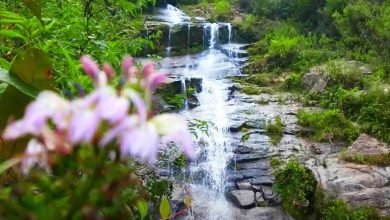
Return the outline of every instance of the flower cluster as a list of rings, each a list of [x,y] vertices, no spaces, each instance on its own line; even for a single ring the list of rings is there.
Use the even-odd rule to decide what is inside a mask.
[[[28,145],[22,163],[23,172],[27,173],[32,166],[38,165],[47,168],[47,152],[53,152],[64,154],[70,154],[74,147],[82,145],[98,146],[102,148],[114,144],[119,146],[118,152],[122,158],[132,156],[152,164],[157,159],[159,148],[165,146],[171,142],[176,143],[183,152],[190,158],[194,158],[191,135],[188,129],[186,120],[178,115],[168,113],[151,116],[150,111],[152,92],[166,80],[166,74],[155,72],[154,65],[150,63],[143,66],[141,71],[134,65],[132,57],[126,57],[121,66],[123,74],[122,79],[116,89],[108,84],[113,77],[114,72],[110,65],[104,64],[101,70],[94,61],[87,56],[82,56],[81,61],[84,70],[92,79],[96,88],[89,94],[74,100],[68,101],[52,91],[44,91],[40,93],[36,100],[27,107],[23,118],[8,125],[4,134],[4,139],[15,139],[27,135],[33,136]]]

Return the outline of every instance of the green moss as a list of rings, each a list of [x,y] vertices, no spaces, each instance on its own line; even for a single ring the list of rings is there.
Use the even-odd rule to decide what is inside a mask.
[[[282,163],[282,162],[279,158],[275,157],[272,157],[270,161],[270,166],[274,169],[276,169],[280,167]]]
[[[270,120],[267,124],[266,127],[266,134],[271,138],[271,142],[273,145],[277,145],[280,141],[282,139],[285,125],[284,125],[280,116],[278,116],[275,118],[275,122],[273,124]]]
[[[241,137],[241,141],[244,142],[246,142],[249,138],[250,137],[250,133],[246,133]]]

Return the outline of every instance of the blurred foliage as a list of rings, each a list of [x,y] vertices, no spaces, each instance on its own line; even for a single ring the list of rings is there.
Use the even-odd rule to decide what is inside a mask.
[[[53,155],[53,169],[51,175],[46,175],[44,170],[35,169],[21,181],[13,182],[14,181],[7,182],[0,187],[0,216],[9,219],[92,219],[103,218],[101,219],[136,218],[139,214],[135,205],[137,200],[141,198],[149,199],[148,192],[144,190],[141,179],[135,173],[135,164],[120,163],[114,160],[106,160],[110,149],[96,150],[86,147],[75,149],[76,152],[68,156]]]

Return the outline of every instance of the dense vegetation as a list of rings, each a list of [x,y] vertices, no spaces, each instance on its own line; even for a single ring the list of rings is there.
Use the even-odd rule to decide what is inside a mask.
[[[325,71],[331,83],[321,92],[311,92],[304,99],[316,101],[320,106],[333,110],[340,110],[339,115],[347,124],[357,123],[359,132],[366,132],[389,143],[389,119],[390,113],[389,92],[390,58],[389,25],[388,20],[390,20],[389,1],[330,0],[325,1],[238,1],[241,10],[248,12],[242,23],[238,23],[247,34],[248,39],[257,41],[249,50],[251,57],[251,62],[245,72],[252,75],[261,75],[276,79],[281,78],[279,87],[286,90],[299,92],[303,90],[302,83],[302,76],[315,66],[325,66]],[[309,116],[305,117],[305,125],[317,129],[317,139],[321,139],[322,131],[330,129],[327,123],[320,122],[328,112],[311,115],[313,124],[306,120]],[[354,60],[368,64],[372,69],[372,74],[365,75],[355,68],[343,68],[344,60]],[[335,134],[338,139],[350,141],[356,137],[356,131],[347,135]],[[256,89],[251,87],[250,93],[255,94]],[[264,86],[261,82],[258,86]]]
[[[96,0],[50,1],[21,1],[8,0],[0,2],[0,127],[1,134],[0,143],[0,217],[10,219],[123,219],[154,219],[156,215],[164,219],[170,218],[170,205],[168,199],[171,189],[171,183],[158,176],[142,163],[151,163],[158,155],[153,153],[157,143],[162,134],[150,133],[140,127],[144,123],[167,124],[158,118],[152,123],[150,118],[156,114],[152,101],[152,94],[155,88],[165,80],[165,75],[155,72],[152,64],[146,65],[141,69],[133,64],[133,59],[129,56],[121,63],[123,56],[127,54],[138,55],[146,45],[153,46],[153,41],[157,35],[142,36],[143,22],[142,10],[153,5],[154,1],[145,0],[129,1]],[[133,130],[132,140],[126,143],[123,138],[121,150],[113,141],[114,135],[119,138],[119,130],[127,128],[115,117],[128,115],[136,120],[143,118],[138,131]],[[89,54],[105,65],[100,66],[86,56],[80,57],[85,54]],[[142,150],[127,151],[125,145],[134,147],[142,145]],[[115,131],[103,144],[104,133]],[[142,142],[143,135],[153,141]],[[184,126],[176,131],[189,132]],[[24,118],[18,121],[13,121],[22,117],[24,112]],[[122,118],[124,123],[132,121]],[[175,122],[170,118],[169,123]]]

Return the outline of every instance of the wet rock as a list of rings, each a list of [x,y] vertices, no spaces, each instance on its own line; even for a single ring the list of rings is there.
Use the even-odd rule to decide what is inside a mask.
[[[256,207],[245,211],[245,219],[249,219],[263,220],[292,220],[292,218],[286,215],[281,209],[272,207]]]
[[[263,207],[267,206],[267,203],[260,192],[256,192],[255,194],[256,206]]]
[[[239,172],[244,176],[242,177],[247,178],[258,177],[262,175],[262,174],[260,169],[248,169],[246,170],[241,170],[237,172]]]
[[[252,153],[248,154],[241,154],[235,155],[235,159],[234,160],[238,163],[244,162],[248,162],[258,160],[267,158],[267,157],[266,153]]]
[[[366,134],[361,134],[346,151],[346,154],[351,157],[360,156],[375,156],[379,155],[388,154],[389,150],[387,144],[379,141],[377,139],[370,136]]]
[[[250,182],[248,181],[237,181],[236,184],[237,189],[242,190],[252,190],[252,186]]]
[[[188,80],[186,80],[186,86],[190,88],[192,88],[198,93],[202,92],[202,78],[197,78],[193,77]]]
[[[243,174],[239,172],[235,171],[231,171],[227,173],[227,180],[233,182],[240,181],[238,180],[243,180],[244,178]]]
[[[246,146],[244,145],[239,145],[235,147],[233,151],[236,154],[244,154],[253,153],[254,151],[254,149]]]
[[[274,182],[274,177],[272,176],[268,176],[268,175],[266,176],[262,176],[253,178],[250,180],[252,185],[259,185],[272,186]]]
[[[192,95],[188,97],[187,100],[188,106],[190,109],[200,106],[200,103],[198,99],[195,95]]]
[[[268,160],[260,160],[258,161],[251,162],[239,163],[237,165],[237,169],[255,169],[264,170],[268,170],[270,169],[270,165]]]
[[[227,193],[227,198],[234,204],[238,207],[240,208],[247,209],[255,207],[255,196],[253,191],[251,190],[234,190]]]

